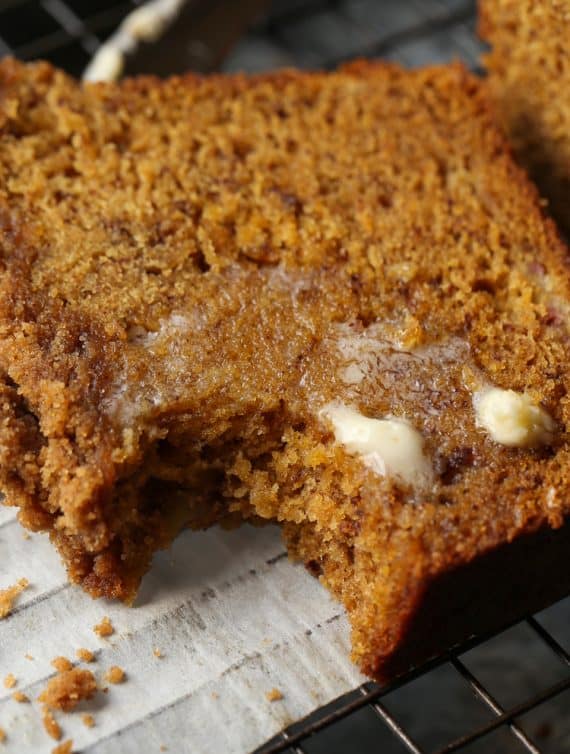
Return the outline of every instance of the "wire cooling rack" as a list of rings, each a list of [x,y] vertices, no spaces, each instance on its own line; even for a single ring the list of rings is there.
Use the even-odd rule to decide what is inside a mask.
[[[459,57],[476,68],[479,49],[473,34],[475,15],[473,2],[462,0],[275,0],[267,0],[268,11],[237,48],[224,66],[251,70],[286,65],[329,68],[355,56],[390,56],[412,65]],[[103,41],[111,34],[130,11],[142,4],[142,0],[0,0],[0,56],[12,54],[23,60],[44,58],[76,75],[80,74]],[[214,22],[206,31],[224,23],[224,3],[220,0],[198,3],[194,3],[211,11]],[[190,22],[188,45],[196,44],[206,48],[214,40],[192,39],[193,29]],[[218,55],[210,55],[211,61],[218,61]]]
[[[499,635],[478,637],[382,688],[369,682],[286,729],[262,747],[255,754],[322,754],[336,751],[429,754],[449,754],[453,752],[563,754],[570,751],[570,652],[564,647],[570,623],[570,598],[538,616],[530,617]],[[464,0],[268,0],[266,13],[237,44],[221,66],[225,70],[265,70],[283,65],[330,68],[356,56],[387,57],[412,66],[460,58],[477,71],[481,48],[475,37],[475,3]],[[141,0],[0,0],[0,55],[13,54],[22,59],[45,58],[78,76],[101,44]],[[192,39],[195,27],[188,26],[189,45],[196,44],[207,51],[210,39]],[[535,658],[532,667],[524,669],[527,656]],[[221,4],[211,1],[210,10],[220,12]],[[430,724],[422,726],[416,721],[427,716]]]
[[[324,731],[334,735],[334,726],[364,710],[370,711],[382,727],[391,737],[382,742],[381,748],[369,749],[387,754],[394,752],[411,752],[415,754],[447,754],[476,751],[471,746],[480,741],[480,752],[530,752],[540,754],[569,752],[570,748],[551,748],[565,745],[558,741],[537,744],[529,732],[531,728],[536,736],[547,740],[551,735],[550,722],[528,724],[524,717],[552,700],[562,697],[562,705],[557,710],[570,708],[570,699],[563,698],[564,693],[570,691],[570,654],[537,617],[532,616],[510,629],[526,627],[531,635],[526,637],[526,645],[530,652],[533,640],[541,644],[547,655],[540,661],[543,668],[547,668],[549,660],[559,665],[560,679],[541,688],[535,693],[509,706],[502,705],[489,686],[498,685],[491,672],[489,683],[479,678],[470,666],[475,664],[471,655],[497,639],[497,635],[479,636],[387,685],[365,684],[322,710],[288,728],[255,752],[255,754],[276,754],[283,752],[306,754],[317,750],[311,745]],[[436,748],[415,739],[410,730],[412,726],[399,719],[390,700],[394,693],[421,679],[423,693],[437,694],[441,681],[441,668],[454,673],[457,681],[470,691],[479,704],[489,713],[488,719],[477,725],[472,724],[473,710],[466,711],[463,732]],[[489,737],[498,731],[508,734],[510,741],[503,735],[502,739],[489,742]],[[567,608],[568,599],[559,605]],[[552,674],[550,669],[544,675]]]

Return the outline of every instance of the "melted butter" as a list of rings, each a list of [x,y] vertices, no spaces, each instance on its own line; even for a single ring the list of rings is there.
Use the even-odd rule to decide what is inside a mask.
[[[477,425],[486,430],[493,441],[509,447],[531,448],[551,443],[556,424],[547,412],[535,403],[529,395],[511,390],[506,390],[494,387],[490,387],[475,392],[473,396],[473,404],[475,409]]]
[[[351,407],[340,403],[330,403],[321,410],[320,415],[332,424],[336,441],[345,447],[349,453],[360,456],[364,464],[381,476],[397,478],[415,487],[424,487],[433,483],[434,475],[431,463],[424,453],[422,436],[410,423],[403,419],[388,417],[381,419],[367,417]]]

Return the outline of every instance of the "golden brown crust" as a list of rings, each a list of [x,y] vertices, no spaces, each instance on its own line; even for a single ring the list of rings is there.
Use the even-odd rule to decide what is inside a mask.
[[[26,67],[9,60],[0,65],[0,360],[2,411],[0,430],[0,482],[27,527],[48,530],[74,579],[93,594],[131,599],[155,549],[167,544],[182,525],[201,526],[248,517],[284,521],[292,554],[302,558],[346,605],[353,625],[354,656],[367,671],[382,678],[419,657],[408,651],[431,587],[506,545],[535,535],[537,558],[545,546],[542,532],[567,531],[570,446],[567,442],[570,341],[567,323],[570,289],[567,250],[540,209],[538,195],[511,157],[508,145],[494,122],[481,84],[458,66],[413,71],[359,61],[334,74],[283,73],[265,76],[130,80],[118,85],[81,86],[43,63]],[[416,490],[378,475],[338,445],[319,411],[334,400],[351,404],[370,417],[405,416],[422,432],[437,481],[430,490]],[[550,446],[531,450],[498,446],[475,424],[470,379],[527,392],[553,416],[557,430]],[[451,582],[450,599],[461,593]]]
[[[517,156],[533,177],[548,200],[552,213],[567,233],[570,233],[570,94],[570,52],[568,41],[570,34],[570,8],[565,0],[479,0],[480,19],[479,30],[481,35],[491,46],[491,51],[484,58],[491,93],[498,113],[513,143]]]

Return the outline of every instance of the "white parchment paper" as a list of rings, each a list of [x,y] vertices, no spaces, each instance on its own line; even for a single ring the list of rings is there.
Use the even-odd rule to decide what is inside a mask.
[[[17,704],[11,697],[12,691],[0,686],[0,725],[7,733],[4,751],[25,754],[51,751],[54,743],[43,730],[38,695],[54,672],[49,661],[61,654],[75,661],[75,650],[81,646],[96,652],[96,662],[89,665],[104,686],[103,673],[113,664],[126,670],[128,680],[78,707],[74,713],[58,716],[66,738],[73,738],[75,752],[159,752],[162,745],[172,752],[243,754],[254,749],[285,726],[364,681],[350,661],[348,624],[342,610],[303,568],[289,563],[278,531],[272,527],[182,534],[169,552],[159,554],[133,608],[90,598],[68,583],[59,559],[45,536],[35,535],[26,540],[12,510],[0,508],[0,589],[25,576],[31,585],[8,618],[0,622],[0,676],[12,673],[19,679],[17,688],[30,696],[31,704]],[[91,628],[108,614],[117,632],[107,640],[97,637]],[[94,715],[96,726],[88,730],[80,720],[85,711]],[[275,687],[284,695],[281,700],[270,702],[265,695]],[[155,648],[164,655],[157,659]]]

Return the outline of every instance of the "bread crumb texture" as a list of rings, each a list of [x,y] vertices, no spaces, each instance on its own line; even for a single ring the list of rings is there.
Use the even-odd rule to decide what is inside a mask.
[[[570,3],[566,0],[480,0],[480,32],[491,48],[484,61],[489,74],[488,82],[496,108],[509,134],[518,157],[528,169],[549,201],[550,210],[568,234],[570,231],[570,76]]]
[[[570,286],[568,250],[541,209],[538,194],[511,156],[511,148],[495,123],[485,84],[458,65],[407,71],[395,65],[359,62],[332,73],[282,72],[260,76],[137,78],[114,84],[82,85],[48,65],[2,61],[0,74],[0,486],[28,529],[47,531],[63,557],[71,579],[93,595],[132,601],[156,550],[168,545],[184,525],[198,528],[259,518],[281,523],[288,548],[347,608],[352,626],[353,655],[366,674],[387,677],[475,631],[488,630],[570,589],[567,561],[570,508]],[[522,447],[500,444],[476,421],[472,387],[478,381],[491,387],[526,395],[552,419],[553,431]],[[320,411],[330,405],[344,405],[367,421],[409,422],[422,474],[388,473],[386,444],[370,453],[350,452]],[[109,619],[95,629],[100,637],[113,633]]]
[[[73,668],[73,663],[67,658],[63,656],[58,656],[51,661],[51,664],[59,673],[70,670]]]
[[[124,670],[117,666],[111,666],[106,672],[104,677],[106,681],[112,684],[119,684],[124,682],[126,678],[126,674]]]
[[[26,578],[22,578],[15,584],[7,588],[0,591],[0,619],[6,618],[12,611],[14,603],[18,597],[24,590],[28,588],[29,584],[28,580]]]
[[[283,699],[283,695],[281,691],[277,688],[272,688],[270,691],[266,692],[266,697],[268,701],[273,702],[278,701]]]
[[[90,714],[84,714],[81,718],[83,723],[85,727],[90,728],[94,727],[95,725],[95,721],[94,717]]]
[[[91,650],[84,648],[79,648],[76,652],[76,656],[80,661],[90,663],[94,662],[96,658],[95,654]]]
[[[12,673],[8,673],[5,677],[3,681],[4,687],[8,689],[15,687],[17,683],[17,679]]]
[[[101,622],[93,627],[93,631],[101,638],[106,638],[110,636],[114,633],[114,628],[109,618],[106,615],[101,621]]]
[[[51,679],[38,698],[39,701],[43,703],[50,709],[67,712],[75,708],[80,701],[92,698],[97,690],[96,680],[92,672],[88,670],[78,668],[74,668],[60,673]]]
[[[51,754],[72,754],[73,748],[73,741],[70,739],[56,746],[52,749]]]
[[[6,741],[7,737],[7,735],[5,731],[1,726],[0,728],[0,743],[2,743]]]
[[[62,736],[62,731],[51,710],[45,705],[42,715],[42,720],[45,731],[53,740],[60,740]]]
[[[30,701],[29,697],[23,692],[21,691],[15,691],[12,695],[13,700],[19,703],[29,703]]]

